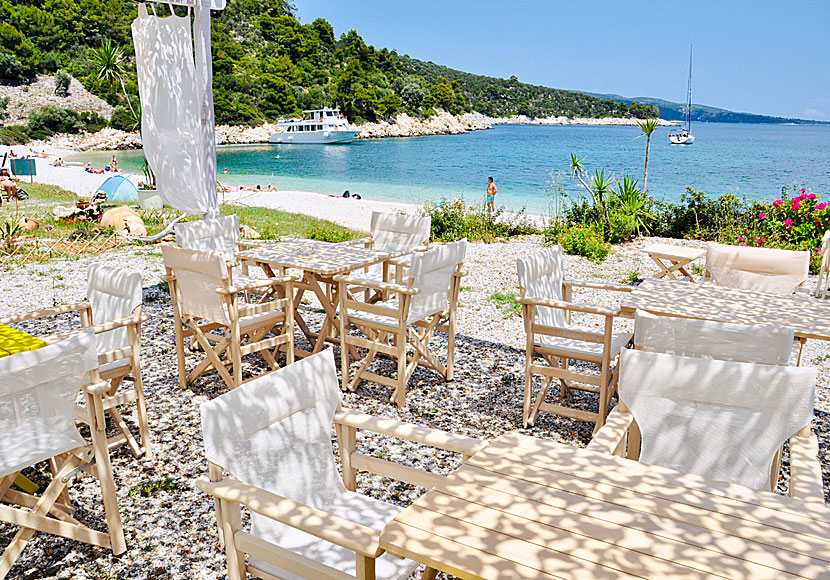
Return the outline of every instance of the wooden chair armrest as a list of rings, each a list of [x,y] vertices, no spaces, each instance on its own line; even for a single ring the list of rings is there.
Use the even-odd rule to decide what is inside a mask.
[[[0,323],[5,324],[15,323],[49,317],[69,312],[86,310],[91,308],[90,302],[84,301],[60,306],[19,314],[8,315],[0,318]]]
[[[140,324],[149,320],[149,316],[145,314],[139,315],[135,314],[121,319],[96,324],[91,327],[94,329],[95,334],[99,334],[117,329]]]
[[[444,431],[412,424],[393,419],[382,418],[347,409],[341,409],[335,415],[334,420],[336,424],[362,429],[389,436],[430,446],[465,455],[473,455],[485,446],[486,442],[478,439],[457,435]]]
[[[205,475],[195,481],[196,488],[217,498],[244,505],[254,512],[342,547],[369,557],[376,558],[384,552],[379,546],[380,534],[375,530],[330,513],[261,489],[228,476],[217,482],[211,482]]]
[[[240,239],[237,246],[241,249],[260,247],[266,245],[266,242],[253,240]]]
[[[396,293],[411,295],[417,294],[420,291],[416,288],[410,288],[406,286],[389,282],[381,282],[374,280],[339,275],[332,278],[337,282],[352,286],[388,291]]]
[[[227,289],[217,287],[216,292],[223,295],[232,295],[240,292],[282,284],[296,280],[295,277],[286,275],[272,278],[266,278],[244,284],[236,284]]]
[[[110,385],[108,381],[100,381],[93,384],[83,386],[83,390],[88,393],[93,395],[104,394],[110,389]]]
[[[614,308],[602,307],[549,299],[530,297],[516,297],[515,301],[524,305],[549,307],[578,312],[608,316],[620,316],[620,308]]]
[[[634,420],[633,415],[629,412],[620,412],[618,407],[612,410],[607,417],[606,422],[597,432],[586,447],[590,450],[615,455],[625,456],[625,450],[623,447],[628,432]]]
[[[567,279],[563,281],[563,286],[572,288],[576,287],[583,288],[607,290],[614,291],[629,292],[633,291],[636,287],[628,285],[602,282],[594,282],[578,280],[571,280]]]
[[[360,245],[362,244],[367,247],[372,247],[374,240],[371,236],[353,240],[347,240],[339,243],[345,245]]]
[[[815,434],[811,433],[807,436],[795,435],[789,439],[790,447],[791,478],[789,490],[790,497],[802,500],[815,500],[824,503],[824,497],[821,467],[818,457],[819,449],[818,440]]]

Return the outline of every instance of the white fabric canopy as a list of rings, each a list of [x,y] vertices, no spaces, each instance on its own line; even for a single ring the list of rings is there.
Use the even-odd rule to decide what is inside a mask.
[[[206,145],[202,131],[201,98],[193,51],[193,43],[189,16],[181,17],[174,15],[164,18],[148,15],[146,6],[141,4],[138,16],[131,26],[136,54],[137,75],[142,107],[142,138],[145,155],[156,176],[158,191],[165,203],[186,213],[203,214],[218,206],[216,191],[206,167],[204,152]]]

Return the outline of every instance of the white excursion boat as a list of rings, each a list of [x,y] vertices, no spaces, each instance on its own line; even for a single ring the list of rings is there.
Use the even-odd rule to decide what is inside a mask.
[[[688,85],[687,102],[684,113],[685,113],[684,123],[681,131],[675,134],[670,134],[669,139],[671,144],[682,144],[689,145],[693,143],[695,138],[691,131],[692,90],[692,48],[690,48],[690,59]]]
[[[277,131],[270,137],[269,142],[273,144],[350,144],[360,132],[353,129],[344,115],[342,115],[338,109],[325,108],[321,109],[304,111],[304,118],[298,119],[280,120],[277,125]]]

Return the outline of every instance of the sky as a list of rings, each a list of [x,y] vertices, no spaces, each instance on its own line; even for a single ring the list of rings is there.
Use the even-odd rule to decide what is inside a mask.
[[[694,44],[693,102],[732,110],[778,116],[830,120],[830,0],[777,1],[773,0],[653,0],[649,2],[629,0],[547,0],[479,1],[421,0],[413,2],[370,0],[294,0],[299,19],[306,24],[321,16],[331,23],[337,36],[354,28],[372,45],[469,72],[505,78],[515,75],[524,82],[557,88],[619,94],[628,97],[646,96],[685,102],[690,44]]]

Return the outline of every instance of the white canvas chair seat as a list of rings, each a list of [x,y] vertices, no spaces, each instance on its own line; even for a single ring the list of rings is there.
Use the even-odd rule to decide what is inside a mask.
[[[517,260],[517,267],[520,296],[517,300],[521,305],[527,338],[526,347],[525,388],[522,417],[524,426],[533,426],[539,412],[543,411],[595,423],[595,430],[603,425],[614,392],[612,363],[633,337],[629,332],[613,332],[613,320],[619,313],[619,308],[602,308],[575,303],[570,300],[573,287],[583,287],[619,291],[631,291],[629,286],[565,280],[563,252],[560,245]],[[598,410],[595,412],[547,402],[546,397],[555,379],[559,381],[563,400],[572,388],[599,394]],[[571,311],[604,317],[604,329],[600,331],[572,326],[570,322]],[[571,359],[599,366],[599,375],[569,364]],[[533,393],[533,375],[541,375],[545,378],[534,400]]]
[[[209,370],[215,369],[230,389],[242,384],[242,357],[259,352],[272,371],[279,367],[278,354],[284,349],[286,353],[286,365],[294,361],[293,332],[294,328],[292,278],[287,276],[260,280],[248,285],[238,284],[232,278],[223,255],[217,252],[179,248],[164,244],[162,248],[174,311],[179,382],[182,388]],[[206,356],[189,374],[185,368],[184,338],[198,343]],[[250,291],[272,291],[280,298],[256,304],[245,303],[238,295]],[[213,331],[222,329],[221,333]]]
[[[820,250],[822,258],[819,272],[817,280],[816,296],[819,298],[825,298],[830,296],[830,229],[824,233]]]
[[[703,320],[658,316],[639,310],[635,314],[634,345],[645,351],[739,362],[751,362],[764,364],[785,365],[797,361],[801,343],[794,341],[794,331],[790,328],[765,326],[761,327]]]
[[[722,286],[782,295],[788,295],[803,287],[809,276],[810,252],[764,248],[724,245],[709,241],[707,245],[705,270],[707,275],[700,281]]]
[[[271,580],[274,576],[286,580],[309,578],[341,580],[352,576],[358,580],[403,579],[413,572],[417,564],[387,555],[380,548],[380,532],[403,508],[354,493],[357,473],[351,462],[363,456],[356,451],[356,429],[368,429],[472,456],[484,443],[430,429],[357,413],[342,408],[333,353],[328,349],[252,381],[201,406],[201,419],[210,476],[198,479],[195,485],[216,498],[217,519],[228,560],[229,580],[245,580],[247,572]],[[377,460],[366,468],[382,476],[417,478],[422,486],[438,483],[442,477],[418,471],[419,477],[386,460]],[[336,430],[342,466],[342,479],[332,453],[332,425]],[[241,525],[240,505],[246,505],[251,512],[250,532]],[[428,569],[424,577],[434,578],[434,571]]]
[[[369,279],[343,276],[334,277],[340,285],[340,322],[342,375],[343,389],[354,391],[359,383],[364,378],[393,388],[392,401],[402,408],[405,403],[406,385],[418,365],[438,371],[447,381],[452,380],[454,359],[455,323],[455,311],[466,250],[466,239],[413,254],[405,284],[377,283]],[[397,373],[394,379],[369,371],[369,365],[379,353],[396,359]],[[348,288],[363,288],[393,295],[397,298],[373,304],[359,302],[351,298]],[[435,330],[448,332],[447,364],[443,364],[428,347]],[[349,352],[358,356],[363,348],[366,352],[354,377],[349,379]],[[347,330],[354,326],[363,336],[350,335]],[[414,351],[410,356],[406,353],[410,346]]]
[[[102,547],[110,547],[116,555],[126,550],[114,486],[104,423],[98,420],[101,414],[89,413],[91,445],[82,438],[76,426],[76,399],[83,388],[87,409],[102,409],[102,396],[108,384],[98,381],[95,331],[89,327],[62,341],[34,350],[0,358],[0,505],[0,522],[19,528],[0,556],[0,579],[4,578],[36,532],[42,531]],[[67,489],[73,478],[93,465],[100,483],[109,533],[92,530],[74,518]],[[52,481],[39,496],[10,489],[20,470],[49,459],[52,470]]]
[[[312,535],[272,520],[264,521],[262,517],[258,523],[257,536],[276,545],[301,555],[311,560],[341,571],[351,576],[356,576],[356,563],[354,553],[345,548],[329,542],[323,541]],[[404,509],[354,492],[347,491],[333,498],[327,506],[326,511],[330,513],[373,529],[380,533],[387,524]],[[385,553],[375,560],[375,572],[377,580],[403,580],[415,571],[417,563]],[[251,562],[254,566],[283,580],[305,580],[301,577],[276,566],[252,557]]]
[[[601,343],[593,343],[561,337],[546,335],[536,335],[538,340],[537,344],[540,348],[554,350],[557,352],[569,354],[578,359],[583,356],[601,359],[604,351],[604,345]],[[616,357],[623,348],[628,344],[632,337],[632,333],[624,332],[614,332],[612,335],[610,353],[611,358]],[[596,332],[589,329],[576,327],[568,327],[573,330],[584,332]],[[603,336],[599,334],[600,339]]]
[[[819,448],[809,428],[814,408],[816,368],[770,365],[681,356],[637,350],[626,350],[621,354],[619,384],[620,407],[609,420],[609,430],[598,434],[590,446],[624,453],[643,462],[766,491],[773,490],[778,481],[779,451],[785,441],[790,440],[794,472],[804,469],[796,463],[811,453],[804,449]],[[807,487],[816,491],[823,501],[820,466],[812,452],[811,466],[806,468],[812,482]],[[635,438],[625,441],[636,425]]]

